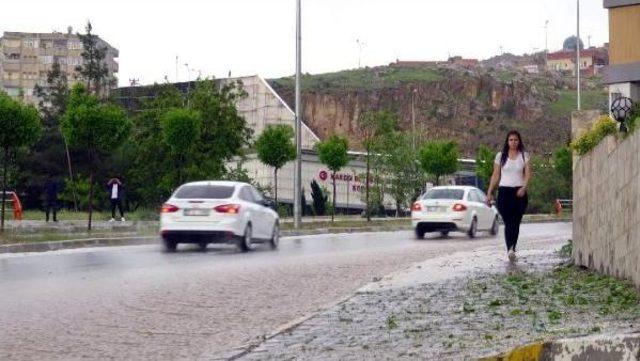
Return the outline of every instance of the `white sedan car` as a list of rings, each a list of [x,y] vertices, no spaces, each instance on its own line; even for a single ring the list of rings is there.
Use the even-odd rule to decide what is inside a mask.
[[[489,231],[492,235],[496,235],[499,229],[498,212],[494,206],[489,207],[486,203],[487,197],[480,189],[469,186],[443,186],[432,188],[424,194],[412,205],[411,212],[412,223],[417,239],[423,239],[426,232],[440,232],[444,237],[451,231],[458,231],[467,233],[470,238],[474,238],[477,231]]]
[[[196,243],[204,251],[209,243],[235,243],[241,251],[246,252],[253,248],[256,243],[269,243],[273,249],[277,248],[279,241],[279,216],[271,207],[273,202],[264,198],[262,194],[251,185],[246,183],[225,181],[199,181],[185,184],[179,187],[161,208],[160,217],[160,233],[167,251],[175,251],[178,243]]]

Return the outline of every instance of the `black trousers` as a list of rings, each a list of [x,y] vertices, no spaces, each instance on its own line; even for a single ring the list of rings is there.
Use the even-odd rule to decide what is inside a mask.
[[[520,187],[499,187],[497,204],[498,210],[505,224],[505,238],[507,250],[513,249],[515,251],[519,235],[519,231],[522,218],[526,210],[528,203],[528,195],[521,197],[517,197],[517,192]]]
[[[123,211],[122,200],[120,199],[111,199],[111,208],[112,218],[115,218],[115,211],[117,205],[120,215],[120,217],[123,218]]]
[[[52,211],[53,215],[53,221],[57,223],[57,210],[58,206],[56,200],[47,200],[45,203],[45,211],[46,219],[47,223],[49,220],[50,214]]]

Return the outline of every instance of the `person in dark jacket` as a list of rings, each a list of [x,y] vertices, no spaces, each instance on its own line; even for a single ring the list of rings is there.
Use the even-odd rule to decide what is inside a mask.
[[[108,188],[108,192],[111,204],[112,217],[109,221],[115,221],[115,210],[117,205],[120,215],[121,221],[125,221],[123,213],[123,206],[122,202],[124,190],[121,179],[114,177],[109,180],[107,184]]]
[[[45,206],[46,222],[48,222],[50,217],[51,210],[53,214],[53,222],[57,222],[58,197],[59,189],[58,183],[56,182],[54,178],[50,175],[45,183],[44,187],[45,199]]]

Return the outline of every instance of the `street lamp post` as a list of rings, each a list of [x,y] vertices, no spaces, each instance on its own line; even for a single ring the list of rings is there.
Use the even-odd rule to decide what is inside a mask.
[[[300,227],[301,219],[300,205],[301,175],[301,90],[300,86],[301,70],[301,0],[296,0],[296,71],[295,84],[295,132],[296,154],[294,181],[294,228],[297,229]]]
[[[580,73],[580,67],[581,63],[580,54],[580,2],[581,1],[577,0],[577,24],[576,47],[576,64],[577,98],[577,110],[580,111],[581,109],[581,104]]]

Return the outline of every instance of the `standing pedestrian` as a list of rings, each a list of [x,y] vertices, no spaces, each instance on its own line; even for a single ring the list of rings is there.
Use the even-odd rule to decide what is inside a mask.
[[[112,216],[110,220],[111,222],[115,221],[115,210],[117,206],[119,211],[121,221],[125,221],[123,213],[123,208],[122,201],[123,197],[124,189],[122,182],[118,177],[113,177],[108,181],[107,185],[110,198],[111,206],[111,210]]]
[[[52,211],[53,218],[53,222],[57,222],[58,196],[59,189],[58,184],[55,180],[52,175],[49,175],[46,181],[44,186],[45,200],[45,208],[46,222],[49,222],[50,212]]]
[[[528,204],[528,185],[531,178],[531,168],[529,162],[530,156],[525,150],[525,145],[519,132],[513,129],[507,135],[501,152],[496,155],[494,162],[494,168],[488,191],[488,203],[491,204],[493,197],[493,190],[498,184],[498,194],[497,207],[505,225],[505,238],[508,255],[508,259],[513,263],[516,259],[516,247],[519,235],[520,224]]]

